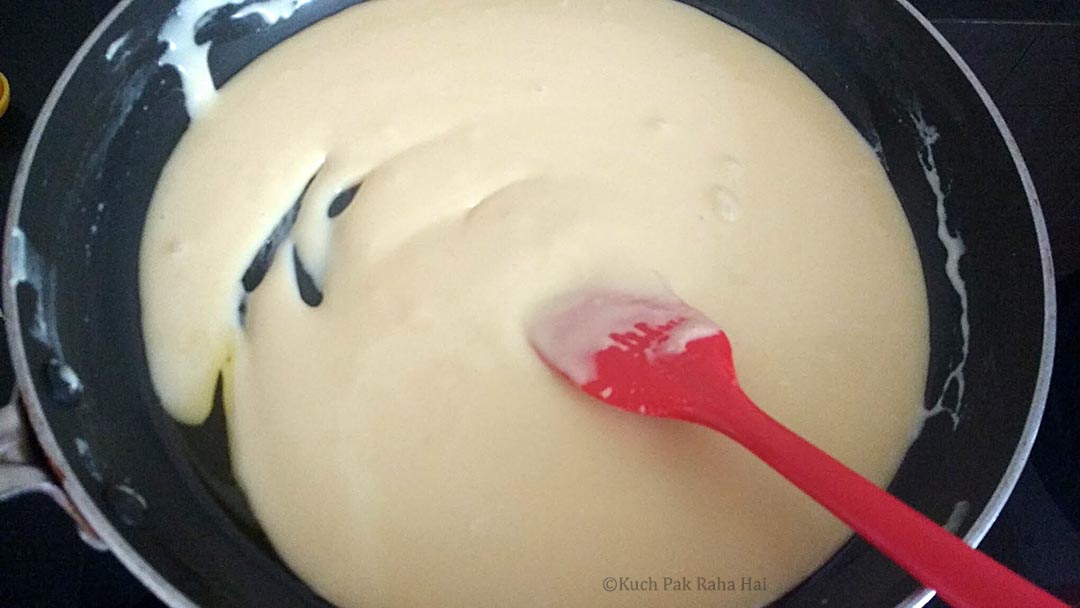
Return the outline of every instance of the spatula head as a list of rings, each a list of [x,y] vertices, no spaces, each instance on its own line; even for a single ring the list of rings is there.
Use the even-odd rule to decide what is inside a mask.
[[[625,410],[650,416],[677,417],[688,408],[700,407],[715,398],[718,391],[730,390],[736,383],[729,340],[722,330],[702,313],[674,296],[648,296],[616,291],[586,291],[568,295],[555,301],[536,317],[529,330],[530,343],[547,365],[594,397]]]

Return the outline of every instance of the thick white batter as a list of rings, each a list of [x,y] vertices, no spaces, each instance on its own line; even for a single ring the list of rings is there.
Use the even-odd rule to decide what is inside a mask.
[[[668,288],[718,322],[731,337],[743,386],[766,411],[877,483],[894,473],[919,413],[927,363],[927,314],[921,271],[902,211],[875,156],[829,100],[779,54],[690,7],[665,0],[374,0],[318,24],[272,50],[229,82],[193,123],[162,175],[146,226],[141,264],[143,326],[153,380],[167,409],[184,422],[198,423],[206,416],[219,371],[225,376],[233,464],[260,521],[286,562],[328,600],[346,606],[754,606],[776,598],[819,566],[847,538],[847,529],[728,439],[682,423],[633,416],[582,397],[551,373],[529,348],[525,328],[540,306],[564,291],[598,283],[645,289]],[[260,245],[317,172],[302,202],[299,221],[247,305],[246,326],[240,326],[241,277]],[[317,309],[302,303],[294,278],[293,247],[325,294]],[[736,590],[663,591],[664,576],[732,580]],[[604,577],[655,580],[657,591],[604,591]],[[327,209],[337,193],[364,181],[350,207],[331,221]],[[739,590],[743,576],[765,581],[765,590]]]

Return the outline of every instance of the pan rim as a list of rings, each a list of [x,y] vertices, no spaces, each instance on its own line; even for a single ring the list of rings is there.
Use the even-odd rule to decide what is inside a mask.
[[[86,57],[108,29],[135,0],[120,0],[84,41],[57,80],[36,119],[22,154],[12,187],[3,244],[2,300],[8,345],[19,391],[33,431],[51,466],[61,479],[60,484],[76,508],[129,571],[159,598],[174,608],[196,608],[196,604],[152,567],[123,537],[84,488],[64,455],[48,422],[31,376],[24,346],[11,264],[14,241],[12,235],[17,231],[23,198],[36,152],[52,114],[67,85]],[[946,52],[971,85],[990,115],[1009,151],[1027,197],[1038,243],[1043,279],[1044,305],[1043,339],[1039,369],[1026,422],[1012,457],[995,490],[962,540],[976,548],[996,520],[1015,487],[1032,449],[1042,417],[1048,393],[1055,346],[1057,309],[1054,275],[1048,231],[1032,178],[1018,146],[996,104],[963,58],[926,17],[907,0],[893,0],[912,16]],[[935,596],[934,590],[920,589],[901,602],[897,608],[921,608]]]
[[[1057,310],[1055,279],[1048,231],[1033,180],[1018,146],[997,105],[962,56],[931,22],[907,0],[894,0],[901,6],[929,33],[946,52],[967,79],[989,113],[1005,143],[1016,167],[1027,196],[1038,243],[1043,277],[1044,307],[1043,339],[1039,370],[1033,393],[1031,407],[1018,443],[997,487],[963,539],[970,546],[977,547],[997,519],[1012,493],[1025,466],[1037,436],[1048,394],[1055,350]],[[910,594],[897,608],[922,608],[936,595],[935,591],[923,588]]]
[[[13,184],[6,221],[3,250],[3,309],[10,358],[15,371],[17,389],[32,429],[49,465],[60,478],[60,485],[78,511],[121,563],[156,596],[175,608],[198,608],[195,603],[167,580],[141,556],[112,524],[83,486],[64,454],[47,420],[32,379],[23,342],[11,262],[14,243],[12,236],[17,230],[24,195],[31,167],[46,126],[67,85],[92,49],[116,20],[135,0],[121,0],[91,32],[67,65],[50,92],[34,124],[22,154]]]

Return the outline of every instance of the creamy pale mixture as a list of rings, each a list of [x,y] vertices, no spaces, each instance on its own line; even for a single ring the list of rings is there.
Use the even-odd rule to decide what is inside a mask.
[[[584,397],[548,370],[530,348],[525,328],[544,304],[565,291],[600,285],[647,291],[669,290],[708,315],[730,335],[742,385],[764,410],[879,484],[891,479],[920,412],[928,354],[926,297],[914,243],[900,206],[874,153],[824,94],[781,56],[727,25],[682,4],[665,0],[376,0],[353,7],[288,39],[234,77],[194,121],[161,176],[145,229],[140,272],[143,327],[153,381],[167,410],[187,424],[204,420],[222,374],[233,466],[259,519],[282,558],[320,594],[341,606],[756,606],[779,596],[823,563],[850,531],[730,440],[698,427],[628,414]],[[246,298],[240,280],[265,240],[303,193],[299,215],[261,284]],[[300,299],[295,259],[324,295],[316,308]],[[646,591],[604,591],[607,576],[622,584],[645,579]],[[735,590],[697,590],[698,578],[735,582]],[[664,577],[691,579],[690,592],[663,591]],[[347,208],[331,203],[360,183]],[[762,581],[765,589],[740,589],[743,576]]]

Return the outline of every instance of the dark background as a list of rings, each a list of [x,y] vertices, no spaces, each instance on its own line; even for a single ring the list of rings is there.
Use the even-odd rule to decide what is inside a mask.
[[[964,56],[999,105],[1029,165],[1049,226],[1059,293],[1059,327],[1055,371],[1043,427],[1030,460],[1012,497],[981,547],[1003,563],[1076,606],[1080,606],[1080,0],[913,0]],[[100,554],[82,545],[65,514],[44,497],[29,496],[0,505],[0,608],[43,607],[154,607],[161,606],[108,554]],[[12,85],[11,108],[0,120],[0,205],[6,205],[18,159],[34,119],[52,85],[81,42],[114,4],[114,0],[0,0],[0,68]],[[6,395],[12,383],[5,353],[0,355],[0,394]]]

